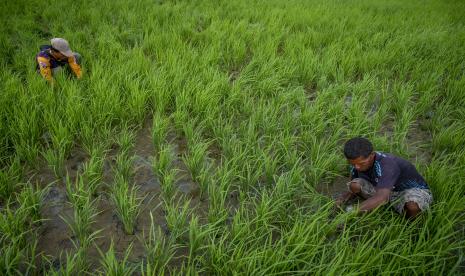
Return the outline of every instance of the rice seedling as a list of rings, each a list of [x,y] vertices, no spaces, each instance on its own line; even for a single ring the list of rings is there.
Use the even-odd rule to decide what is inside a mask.
[[[115,206],[115,211],[118,217],[122,222],[125,233],[130,235],[134,234],[135,226],[136,228],[137,219],[141,211],[140,207],[143,200],[144,199],[137,196],[137,187],[134,186],[130,187],[127,181],[123,177],[119,175],[115,180],[115,182],[112,187],[110,197],[111,200]]]
[[[35,230],[33,226],[40,221],[33,218],[37,209],[36,200],[24,200],[23,204],[15,208],[8,201],[7,205],[2,208],[0,214],[0,241],[2,257],[0,263],[0,272],[5,275],[21,273],[21,268],[29,270],[34,268],[35,251],[37,243],[37,239]],[[29,193],[29,195],[35,198],[40,197],[40,192],[33,194]],[[23,199],[31,199],[30,197],[25,195],[19,197]]]
[[[203,163],[205,164],[201,167],[197,177],[195,179],[200,188],[200,198],[203,198],[207,195],[209,188],[212,184],[212,171],[213,171],[212,167],[213,167],[212,163]]]
[[[93,154],[89,160],[89,161],[84,164],[83,169],[82,177],[87,183],[88,189],[91,194],[95,196],[97,191],[101,185],[103,176],[104,156],[103,150],[99,150]]]
[[[20,165],[19,159],[16,158],[11,164],[8,169],[0,171],[0,202],[7,202],[12,195],[18,187],[18,183],[22,174],[22,169]]]
[[[166,214],[166,219],[167,223],[170,233],[174,240],[180,240],[185,242],[184,237],[188,230],[187,228],[190,214],[191,215],[192,210],[190,208],[190,199],[177,198],[173,197],[169,199],[164,201],[163,207]]]
[[[162,149],[162,146],[165,142],[167,136],[169,124],[169,118],[164,117],[161,113],[156,112],[153,116],[152,136],[153,142],[155,149],[160,150]]]
[[[40,222],[42,220],[40,210],[45,196],[48,191],[49,186],[41,189],[41,188],[32,184],[28,182],[22,185],[22,190],[16,196],[16,200],[20,205],[24,206],[28,206],[28,217],[34,222]]]
[[[197,142],[189,150],[189,154],[184,155],[182,158],[183,161],[186,165],[190,173],[193,180],[197,182],[199,181],[200,174],[208,168],[208,160],[206,160],[206,156],[209,143]]]
[[[65,261],[65,265],[60,266],[58,269],[50,268],[51,269],[43,268],[46,272],[45,275],[74,275],[77,273],[82,273],[88,271],[88,260],[86,259],[87,249],[83,247],[79,247],[75,253],[66,253]],[[53,267],[52,261],[49,261],[48,267]]]
[[[78,177],[73,185],[68,176],[67,178],[66,185],[68,197],[73,207],[73,215],[72,219],[63,217],[62,218],[72,231],[77,239],[77,243],[73,242],[76,248],[80,248],[87,249],[95,238],[98,236],[99,231],[93,231],[92,226],[98,214],[96,203],[99,198],[92,199],[90,191],[84,182],[82,177]]]
[[[115,167],[116,174],[122,177],[127,180],[131,178],[133,174],[132,164],[134,160],[134,157],[125,152],[121,153],[116,156],[115,165],[116,169]]]
[[[143,242],[146,254],[146,263],[141,263],[141,271],[143,275],[158,275],[163,274],[166,272],[169,263],[173,258],[177,247],[175,243],[175,239],[171,237],[165,237],[160,227],[155,225],[152,213],[150,213],[150,217],[151,221],[149,232],[147,236],[144,235]]]
[[[117,137],[117,144],[118,144],[120,148],[120,152],[123,154],[128,152],[134,145],[134,138],[135,138],[134,134],[131,130],[126,127],[123,128],[123,129]]]
[[[164,199],[169,200],[174,197],[176,193],[176,189],[175,184],[177,180],[178,170],[176,169],[170,169],[160,180],[160,184],[162,192],[162,195]]]
[[[137,267],[129,263],[128,258],[130,253],[132,249],[132,244],[125,250],[124,255],[121,260],[118,258],[115,251],[113,241],[105,254],[99,248],[99,252],[102,258],[101,261],[102,267],[100,271],[100,275],[132,275]]]

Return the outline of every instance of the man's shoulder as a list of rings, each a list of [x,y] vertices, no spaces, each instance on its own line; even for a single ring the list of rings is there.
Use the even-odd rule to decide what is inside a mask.
[[[50,56],[47,51],[40,51],[37,55],[37,56],[35,57],[40,58],[50,59]]]
[[[384,167],[384,169],[390,168],[388,169],[393,169],[397,169],[399,168],[398,161],[396,156],[388,153],[380,152],[376,152],[376,158],[374,166],[377,171],[378,174],[381,175]]]
[[[390,162],[396,163],[396,162],[399,157],[396,156],[390,153],[380,152],[376,152],[376,159],[377,161],[381,161],[383,163],[392,163]]]

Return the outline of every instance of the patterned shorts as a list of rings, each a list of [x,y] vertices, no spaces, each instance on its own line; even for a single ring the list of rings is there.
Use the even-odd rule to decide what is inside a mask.
[[[398,213],[403,213],[405,204],[411,201],[417,203],[420,209],[423,211],[429,208],[433,200],[433,198],[430,189],[411,188],[398,192],[392,191],[390,197],[389,201]],[[351,181],[356,182],[360,184],[361,188],[361,196],[366,199],[374,195],[376,191],[373,185],[368,181],[362,178],[356,178]],[[349,189],[350,182],[347,184]]]

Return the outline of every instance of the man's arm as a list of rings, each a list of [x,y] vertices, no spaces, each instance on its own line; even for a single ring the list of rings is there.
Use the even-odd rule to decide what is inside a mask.
[[[53,83],[52,73],[51,70],[50,66],[50,62],[47,58],[39,56],[38,58],[37,56],[37,60],[39,67],[40,73],[42,76],[44,78],[51,83]]]
[[[337,198],[335,203],[337,207],[341,207],[345,202],[349,200],[355,196],[351,191],[346,191],[346,192],[341,195],[341,196]]]
[[[82,77],[82,70],[79,64],[78,65],[74,56],[72,56],[68,58],[68,63],[70,67],[78,79]]]
[[[341,207],[345,202],[351,199],[356,195],[350,191],[348,191],[344,193],[341,196],[336,199],[336,203],[335,201],[337,207]],[[354,167],[352,166],[350,166],[350,179],[349,183],[352,182],[353,179],[358,177],[358,173]]]
[[[382,189],[378,189],[374,195],[363,202],[362,203],[359,208],[359,212],[367,212],[372,210],[388,202],[389,202],[389,198],[391,191],[391,189],[387,188],[380,188]]]

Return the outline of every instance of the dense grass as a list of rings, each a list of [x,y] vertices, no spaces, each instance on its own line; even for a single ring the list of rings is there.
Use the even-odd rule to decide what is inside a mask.
[[[0,2],[0,168],[0,274],[40,273],[74,275],[78,270],[123,275],[139,271],[146,276],[164,273],[246,274],[251,275],[290,274],[464,274],[465,220],[465,119],[465,5],[460,1],[161,1],[50,1],[46,4],[34,0]],[[355,135],[370,136],[378,150],[389,151],[414,161],[432,188],[435,201],[430,211],[411,223],[385,208],[361,217],[334,213],[332,199],[315,192],[315,187],[348,172],[341,151],[342,142]],[[66,187],[68,205],[72,206],[73,216],[63,217],[73,233],[73,249],[63,249],[62,256],[46,256],[36,249],[46,222],[42,217],[49,186]],[[40,46],[54,36],[69,39],[72,49],[83,56],[84,79],[78,81],[61,74],[53,89],[34,72],[34,57]],[[160,193],[142,195],[133,177],[135,136],[149,119],[154,150],[150,164],[161,185]],[[101,248],[99,240],[106,240],[96,223],[101,212],[99,202],[109,202],[124,231],[119,237],[137,236],[143,252],[131,244],[122,249],[112,242]],[[74,149],[82,149],[89,157],[77,175],[68,175],[67,161]],[[183,177],[195,182],[200,195],[181,196],[176,183]],[[160,202],[150,213],[149,228],[136,225],[151,201]],[[114,177],[104,183],[103,170],[107,156],[112,156]],[[56,182],[46,183],[31,176],[46,169],[55,175]],[[99,260],[85,260],[97,246]],[[163,212],[163,218],[152,217],[152,212]],[[178,157],[179,141],[186,147]]]

